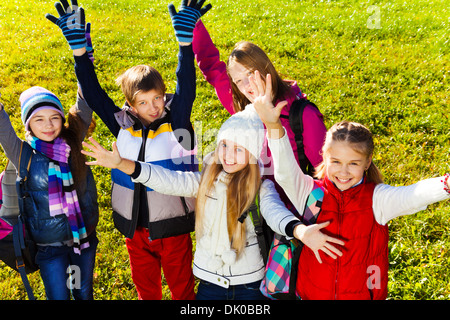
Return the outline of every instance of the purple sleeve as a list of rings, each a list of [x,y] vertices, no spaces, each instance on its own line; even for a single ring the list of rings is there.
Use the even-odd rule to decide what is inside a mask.
[[[215,46],[207,30],[200,19],[195,26],[192,45],[196,61],[201,71],[205,78],[215,89],[217,95],[221,103],[230,114],[234,114],[232,94],[230,81],[226,69],[226,63],[220,60],[220,54],[218,50]]]

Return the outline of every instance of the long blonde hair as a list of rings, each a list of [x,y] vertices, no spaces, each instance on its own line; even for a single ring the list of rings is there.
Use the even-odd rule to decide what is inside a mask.
[[[238,220],[242,213],[248,209],[252,203],[261,184],[261,178],[258,164],[254,161],[249,161],[248,165],[240,171],[233,173],[227,175],[227,225],[229,240],[230,238],[231,248],[235,250],[238,257],[244,248],[246,243],[246,233],[245,222],[241,224]],[[205,206],[208,196],[212,190],[217,178],[223,169],[222,165],[219,160],[217,148],[209,160],[204,164],[196,202],[196,217],[195,228],[198,239],[202,238],[204,216],[207,214],[214,214],[209,212],[205,212]]]
[[[322,151],[324,161],[317,167],[315,176],[320,179],[323,179],[326,175],[326,156],[329,152],[331,142],[347,142],[357,152],[369,158],[372,157],[374,150],[373,136],[369,129],[359,123],[346,121],[342,121],[332,126],[327,132]],[[383,183],[383,178],[381,173],[372,160],[370,165],[366,172],[366,181],[376,183],[374,184]]]

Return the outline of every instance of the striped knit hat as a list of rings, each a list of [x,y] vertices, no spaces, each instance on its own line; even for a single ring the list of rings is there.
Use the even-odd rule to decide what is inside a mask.
[[[27,131],[29,131],[29,121],[39,110],[52,108],[57,110],[60,114],[63,119],[63,122],[65,122],[65,118],[64,111],[63,107],[59,99],[53,93],[46,89],[38,86],[34,86],[24,91],[20,96],[19,100],[21,104],[21,119],[24,124]]]

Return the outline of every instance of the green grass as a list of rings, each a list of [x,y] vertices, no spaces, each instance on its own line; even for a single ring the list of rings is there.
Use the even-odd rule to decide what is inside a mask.
[[[253,41],[264,49],[284,78],[297,80],[302,90],[317,104],[324,115],[327,127],[343,119],[358,121],[370,127],[374,134],[377,148],[375,158],[388,184],[402,185],[449,172],[450,130],[449,108],[450,44],[450,7],[446,0],[376,1],[328,1],[268,0],[236,1],[210,0],[214,7],[203,19],[224,60],[239,40]],[[58,95],[67,109],[75,102],[76,83],[71,53],[59,29],[44,18],[45,13],[57,14],[52,1],[27,1],[12,0],[0,2],[0,87],[3,102],[19,135],[23,137],[18,98],[21,92],[33,85],[44,86]],[[84,0],[79,3],[86,9],[87,21],[91,21],[97,73],[102,85],[118,106],[122,104],[123,97],[114,81],[117,75],[132,65],[148,63],[158,69],[166,81],[169,92],[174,92],[177,46],[167,10],[168,1],[111,0],[107,1]],[[450,210],[448,201],[433,205],[414,216],[402,217],[390,222],[390,268],[389,299],[450,299],[450,236],[449,232]],[[108,170],[94,167],[100,205],[99,244],[94,279],[94,295],[96,299],[137,299],[132,281],[124,239],[114,227],[111,217],[110,196],[110,180]],[[219,127],[228,115],[218,101],[212,88],[198,72],[197,95],[192,116],[197,131],[204,135]],[[0,299],[26,299],[19,275],[5,267],[0,270]],[[108,147],[114,138],[99,120],[94,136]],[[374,13],[367,10],[373,4],[380,9],[380,29],[368,28],[368,19]],[[46,299],[38,272],[30,277],[38,299]],[[203,151],[209,151],[212,139],[201,135]],[[4,167],[7,158],[0,152],[0,168]],[[170,299],[170,294],[164,281],[164,299]]]

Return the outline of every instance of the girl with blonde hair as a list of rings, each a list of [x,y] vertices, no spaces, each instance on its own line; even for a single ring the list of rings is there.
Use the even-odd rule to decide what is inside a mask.
[[[270,75],[267,75],[265,85],[257,74],[249,80],[257,96],[254,106],[267,128],[269,144],[273,153],[276,180],[285,191],[297,209],[304,208],[307,197],[315,183],[321,184],[326,191],[317,223],[331,222],[322,232],[345,241],[345,252],[335,260],[323,255],[308,248],[304,248],[300,257],[296,290],[301,299],[387,299],[389,257],[388,246],[389,236],[387,223],[394,218],[404,215],[410,215],[426,209],[427,205],[450,198],[450,175],[423,180],[409,186],[394,187],[383,183],[381,173],[373,162],[374,144],[371,132],[362,124],[345,121],[335,124],[328,130],[323,150],[324,161],[317,169],[317,176],[320,180],[315,182],[312,177],[303,174],[296,162],[285,131],[279,120],[279,116],[283,103],[274,107],[270,98]]]
[[[94,157],[97,161],[87,162],[91,165],[100,165],[121,170],[132,177],[134,182],[139,182],[161,193],[189,197],[196,197],[196,248],[193,269],[194,275],[201,280],[198,288],[197,299],[264,299],[259,289],[265,268],[251,217],[240,216],[249,208],[258,192],[261,213],[272,230],[285,236],[298,238],[308,245],[317,245],[317,249],[321,248],[334,258],[342,253],[330,243],[337,241],[340,245],[344,243],[319,232],[326,224],[306,227],[284,206],[275,190],[273,182],[267,180],[261,181],[259,158],[264,140],[264,127],[251,104],[246,109],[233,115],[223,124],[218,133],[216,150],[204,158],[202,172],[190,172],[172,171],[153,164],[136,162],[121,158],[113,142],[113,152],[107,151],[91,138],[93,145],[83,144],[93,152],[83,151],[83,154]]]

